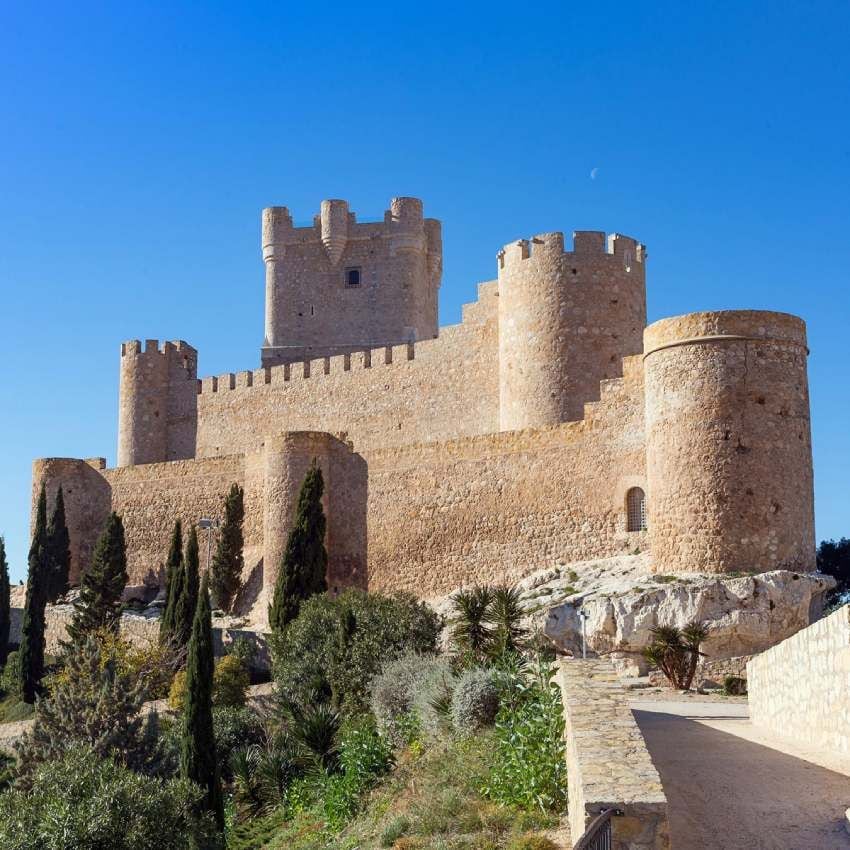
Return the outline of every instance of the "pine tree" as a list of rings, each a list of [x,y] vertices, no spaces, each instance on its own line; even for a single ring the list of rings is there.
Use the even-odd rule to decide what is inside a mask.
[[[223,802],[213,729],[212,696],[214,665],[210,603],[208,589],[208,577],[205,573],[200,590],[192,627],[188,656],[186,679],[186,698],[184,712],[180,762],[181,776],[194,782],[206,791],[204,808],[213,814],[219,830],[223,830],[224,824]]]
[[[6,556],[4,538],[0,536],[0,667],[4,666],[7,660],[11,618],[10,603],[10,587],[8,567]]]
[[[124,530],[122,520],[114,511],[109,517],[94,550],[90,568],[83,576],[79,599],[75,602],[73,617],[67,628],[68,633],[73,643],[81,644],[89,634],[101,629],[118,630],[121,610],[121,597],[128,579]]]
[[[44,671],[45,627],[45,609],[47,602],[48,561],[47,550],[47,502],[45,489],[42,485],[37,505],[36,521],[28,559],[28,575],[25,608],[23,617],[19,655],[19,679],[21,698],[28,703],[34,703],[39,692]]]
[[[173,638],[175,623],[175,606],[178,595],[183,582],[182,531],[181,521],[177,519],[173,530],[170,547],[166,564],[166,602],[160,624],[160,641],[165,644]]]
[[[47,546],[49,561],[49,578],[47,592],[49,602],[53,603],[68,590],[70,559],[70,539],[66,521],[63,489],[60,485],[58,491],[54,508],[49,524]]]
[[[269,623],[272,629],[280,631],[298,615],[301,603],[312,595],[326,591],[327,552],[324,544],[326,521],[321,500],[324,487],[322,472],[314,460],[301,487],[292,529],[289,534],[286,547],[275,586],[273,602],[269,610]]]
[[[176,642],[181,646],[186,646],[190,639],[199,589],[199,548],[196,528],[193,526],[190,531],[186,546],[180,578],[180,587],[176,590],[177,594],[174,604],[174,616],[173,635]]]
[[[243,533],[244,509],[243,490],[234,482],[225,501],[225,517],[212,563],[210,584],[213,597],[219,607],[228,613],[231,609],[234,598],[240,586],[242,570],[244,565],[243,548],[244,544]]]

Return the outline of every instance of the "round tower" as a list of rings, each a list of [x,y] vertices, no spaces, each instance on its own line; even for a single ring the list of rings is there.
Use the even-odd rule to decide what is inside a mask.
[[[144,350],[137,339],[122,343],[119,391],[119,425],[117,465],[124,466],[191,458],[195,452],[197,424],[197,351],[183,341],[165,342],[161,351],[157,340],[146,340]]]
[[[599,399],[599,381],[622,375],[622,358],[642,351],[642,335],[646,322],[644,247],[631,238],[613,234],[606,244],[604,232],[575,232],[573,252],[564,252],[564,235],[557,231],[512,243],[498,253],[500,429],[507,430],[546,426],[583,418],[584,403]]]
[[[726,311],[689,314],[656,322],[645,330],[647,513],[654,570],[661,573],[755,571],[778,569],[811,570],[815,565],[812,470],[805,325],[802,319],[786,314],[763,311]]]

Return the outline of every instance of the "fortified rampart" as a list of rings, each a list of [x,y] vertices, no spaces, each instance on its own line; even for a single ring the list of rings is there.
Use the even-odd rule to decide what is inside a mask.
[[[68,501],[75,577],[84,566],[100,524],[110,508],[125,517],[133,581],[156,580],[174,521],[220,516],[224,494],[234,481],[245,487],[246,586],[271,588],[290,524],[297,489],[314,457],[325,471],[331,586],[350,584],[436,596],[469,582],[513,580],[550,565],[650,548],[654,570],[665,573],[814,568],[812,486],[804,324],[793,316],[755,311],[696,313],[645,326],[645,247],[627,237],[588,231],[574,233],[572,251],[565,251],[562,233],[549,233],[510,244],[497,254],[498,280],[480,285],[478,301],[464,308],[463,321],[438,333],[401,335],[379,320],[396,308],[374,301],[376,344],[359,344],[328,329],[311,338],[287,320],[292,293],[315,285],[316,304],[330,316],[353,316],[346,279],[337,273],[353,264],[392,288],[404,279],[420,293],[435,293],[439,280],[439,223],[422,218],[421,203],[397,198],[382,224],[360,224],[337,202],[326,202],[313,228],[294,228],[284,207],[265,212],[263,244],[267,271],[267,332],[274,330],[259,369],[196,379],[196,351],[185,343],[128,342],[122,346],[118,467],[57,458],[35,462],[33,493],[43,479],[51,492],[63,483]],[[419,270],[406,277],[387,258]],[[419,316],[427,299],[404,301]]]

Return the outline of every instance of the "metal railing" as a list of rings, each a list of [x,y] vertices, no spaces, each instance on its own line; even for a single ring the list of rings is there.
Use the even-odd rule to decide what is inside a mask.
[[[581,839],[574,846],[573,850],[612,850],[612,816],[622,814],[619,810],[612,808],[603,811],[591,822]]]

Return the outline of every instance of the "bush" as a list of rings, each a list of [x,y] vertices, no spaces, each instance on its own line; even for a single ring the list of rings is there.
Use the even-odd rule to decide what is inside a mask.
[[[210,822],[197,820],[192,811],[202,797],[201,789],[183,780],[163,781],[134,773],[108,758],[102,759],[89,748],[73,747],[60,758],[37,768],[30,791],[14,790],[0,794],[0,845],[6,850],[80,850],[84,848],[109,848],[113,850],[185,850],[191,835],[201,847],[214,847]]]
[[[217,762],[221,767],[224,778],[230,780],[229,763],[232,752],[239,748],[259,744],[264,740],[264,730],[260,719],[256,713],[245,707],[222,706],[213,708],[213,724],[217,758]]]
[[[250,676],[248,671],[236,655],[229,655],[220,659],[215,665],[213,695],[213,705],[223,707],[241,707],[245,705],[248,688],[250,684]]]
[[[437,732],[437,710],[430,702],[436,697],[445,682],[453,682],[453,675],[447,661],[432,655],[424,655],[414,652],[405,654],[384,664],[379,675],[372,680],[370,706],[381,731],[395,747],[407,746],[415,734],[421,730],[431,734]]]
[[[566,805],[567,778],[563,737],[564,723],[560,690],[552,680],[553,669],[539,662],[530,672],[521,672],[516,675],[510,689],[503,692],[502,703],[496,718],[495,732],[497,746],[489,782],[483,791],[495,801],[528,809],[537,808],[544,812],[558,810]]]
[[[250,684],[250,675],[235,655],[228,655],[218,660],[215,665],[213,687],[213,705],[219,707],[241,707],[245,705],[248,688]],[[173,678],[168,696],[169,707],[175,711],[182,712],[185,704],[186,694],[186,670],[180,670]]]
[[[367,706],[370,683],[386,661],[407,652],[431,653],[435,651],[441,623],[439,617],[426,605],[407,595],[388,597],[349,589],[334,599],[326,595],[314,596],[302,605],[299,616],[290,623],[283,634],[274,634],[271,640],[275,679],[278,691],[290,700],[305,705],[313,699],[330,699],[336,708],[347,714],[362,712]]]
[[[742,696],[747,694],[747,679],[745,678],[732,675],[728,675],[724,677],[723,688],[723,693],[730,696]]]
[[[456,732],[462,735],[468,735],[482,728],[493,724],[499,707],[499,692],[491,672],[481,669],[472,669],[463,673],[454,688],[451,705],[452,724]]]
[[[5,694],[15,694],[19,692],[20,674],[19,668],[20,664],[20,657],[18,651],[13,651],[8,654],[5,665],[0,672],[0,689]]]

